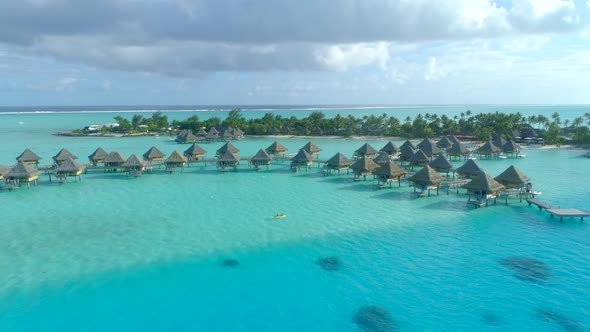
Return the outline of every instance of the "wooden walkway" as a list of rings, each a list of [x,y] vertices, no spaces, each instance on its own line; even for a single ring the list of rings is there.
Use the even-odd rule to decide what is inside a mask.
[[[541,210],[545,209],[551,216],[551,217],[556,216],[560,218],[560,221],[562,221],[564,217],[580,217],[580,220],[583,221],[584,217],[590,216],[590,213],[582,210],[572,208],[568,208],[564,209],[556,207],[548,203],[532,198],[525,199],[529,205],[535,205]]]
[[[526,200],[529,205],[533,205],[537,206],[540,210],[546,209],[544,210],[553,209],[556,208],[548,203],[538,200],[533,198],[527,198]]]

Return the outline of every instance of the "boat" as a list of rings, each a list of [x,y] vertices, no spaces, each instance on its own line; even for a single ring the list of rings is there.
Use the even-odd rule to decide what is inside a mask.
[[[271,217],[274,219],[282,219],[287,217],[287,215],[283,214],[278,214]]]

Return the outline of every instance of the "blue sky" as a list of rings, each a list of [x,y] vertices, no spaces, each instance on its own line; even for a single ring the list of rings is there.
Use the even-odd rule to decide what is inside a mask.
[[[40,105],[233,104],[469,104],[473,103],[528,104],[584,104],[590,102],[590,0],[397,0],[258,0],[193,1],[187,0],[114,0],[92,1],[64,0],[3,0],[0,6],[0,106]]]

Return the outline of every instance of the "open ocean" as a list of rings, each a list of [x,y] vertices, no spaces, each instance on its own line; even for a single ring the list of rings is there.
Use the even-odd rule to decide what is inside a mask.
[[[270,171],[256,172],[241,164],[237,172],[220,173],[214,165],[190,167],[170,175],[161,169],[134,179],[123,174],[89,171],[79,183],[51,184],[43,174],[39,185],[0,193],[0,331],[392,331],[586,331],[590,329],[590,226],[577,218],[560,220],[516,200],[480,209],[466,207],[467,195],[454,193],[416,199],[408,186],[377,190],[375,180],[353,182],[352,175],[324,176],[318,168],[293,174],[286,163],[273,164]],[[55,132],[113,121],[113,116],[161,110],[172,120],[198,114],[201,120],[213,115],[223,117],[231,107],[90,107],[0,108],[0,164],[11,165],[27,146],[43,158],[44,165],[64,146],[83,161],[97,148],[141,155],[154,145],[167,154],[189,146],[176,144],[172,137],[99,138],[53,136]],[[525,158],[477,161],[493,177],[513,164],[530,177],[542,200],[558,206],[590,210],[590,158],[584,158],[580,150],[524,148]],[[324,109],[328,117],[337,114],[390,114],[401,118],[427,112],[453,116],[468,109],[474,112],[518,112],[529,115],[560,113],[562,119],[572,119],[590,111],[590,106],[447,106],[352,108],[344,106]],[[322,150],[319,158],[326,159],[339,152],[349,156],[366,141],[379,150],[387,140],[313,139]],[[361,328],[355,314],[364,306],[380,306],[391,315],[387,329]],[[258,117],[271,110],[287,116],[305,116],[318,107],[243,107],[245,118]],[[272,144],[274,138],[248,138],[233,143],[244,157]],[[319,258],[337,256],[342,265],[335,271],[325,270],[316,263]],[[308,141],[302,138],[278,139],[293,154]],[[223,142],[201,145],[211,158]],[[240,264],[230,267],[221,264],[224,259],[236,259]],[[286,219],[271,219],[277,213],[286,213]]]

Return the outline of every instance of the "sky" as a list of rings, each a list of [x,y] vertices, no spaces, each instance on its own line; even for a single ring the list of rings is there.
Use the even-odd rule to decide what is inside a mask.
[[[1,0],[0,5],[0,106],[84,105],[266,105],[361,104],[590,104],[590,0],[248,0]]]

